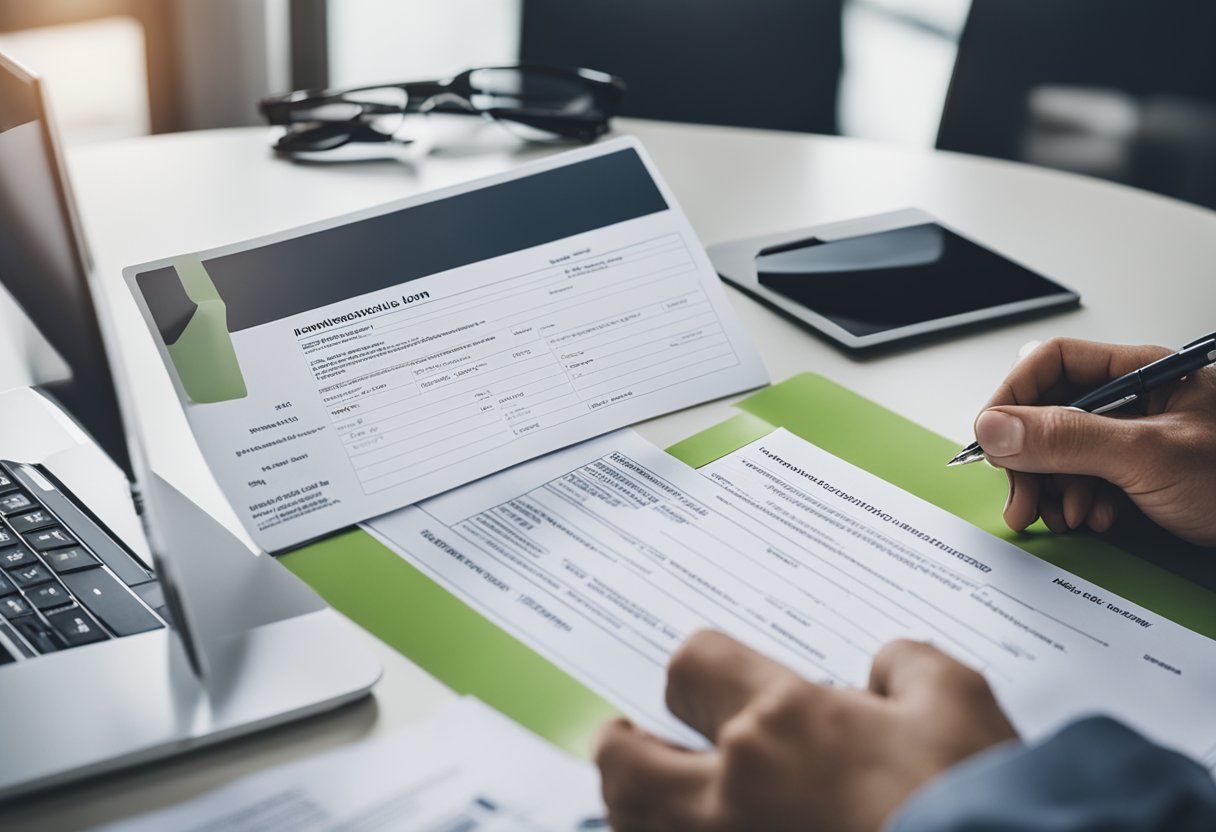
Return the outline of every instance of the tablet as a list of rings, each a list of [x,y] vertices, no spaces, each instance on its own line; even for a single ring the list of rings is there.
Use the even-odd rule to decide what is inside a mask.
[[[825,227],[813,233],[792,233],[779,239],[761,239],[711,248],[711,255],[723,278],[852,350],[884,345],[957,327],[1078,304],[1077,293],[947,227],[920,211],[911,210],[876,218],[868,231],[866,221],[851,221],[852,232],[839,226]]]

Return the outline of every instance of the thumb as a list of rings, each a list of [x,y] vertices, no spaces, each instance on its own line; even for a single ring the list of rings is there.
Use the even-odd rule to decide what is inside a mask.
[[[1146,453],[1142,442],[1149,427],[1144,421],[1108,417],[1062,407],[999,406],[983,411],[975,422],[975,436],[991,463],[997,467],[1031,473],[1059,473],[1097,476],[1121,487],[1134,475],[1136,458]]]

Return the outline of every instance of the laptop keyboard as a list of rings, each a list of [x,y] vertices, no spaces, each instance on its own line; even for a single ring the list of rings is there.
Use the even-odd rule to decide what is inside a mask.
[[[50,653],[165,627],[168,616],[161,587],[153,575],[64,490],[31,466],[0,460],[0,664],[14,663]]]

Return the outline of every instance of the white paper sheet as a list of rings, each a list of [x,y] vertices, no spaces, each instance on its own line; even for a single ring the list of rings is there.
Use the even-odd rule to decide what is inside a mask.
[[[124,270],[211,469],[254,541],[270,552],[286,548],[609,430],[768,382],[759,355],[732,312],[713,267],[681,210],[636,141],[622,139],[544,160],[489,179],[250,242]]]
[[[864,687],[873,653],[897,636],[927,640],[984,673],[1021,734],[1031,739],[1085,713],[1106,712],[1199,759],[1213,759],[1216,734],[1209,707],[1216,698],[1216,643],[1050,565],[780,429],[696,472],[627,430],[568,449],[370,522],[369,528],[441,584],[653,730],[693,746],[704,741],[666,711],[663,700],[666,661],[677,645],[698,628],[720,628],[819,682]]]
[[[97,832],[217,832],[380,832],[385,829],[418,832],[572,832],[604,828],[596,772],[591,765],[568,756],[473,698],[460,699],[434,716],[388,736],[259,773],[173,807],[101,827]]]

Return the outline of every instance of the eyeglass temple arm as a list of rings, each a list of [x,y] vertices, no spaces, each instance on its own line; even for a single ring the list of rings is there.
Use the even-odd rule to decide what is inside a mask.
[[[426,82],[410,82],[392,85],[403,90],[407,95],[406,112],[417,112],[419,107],[431,98],[446,93],[454,92],[452,86],[445,82],[430,81]]]
[[[605,117],[586,117],[567,114],[562,115],[541,113],[511,109],[492,109],[485,112],[496,117],[515,122],[544,131],[586,142],[590,142],[609,131],[609,121]]]
[[[262,116],[273,124],[290,124],[293,120],[293,111],[325,101],[340,100],[343,96],[376,88],[365,87],[346,89],[324,90],[308,93],[300,97],[267,97],[259,101],[258,108]],[[382,88],[394,88],[403,90],[408,95],[406,112],[414,111],[417,106],[428,98],[450,90],[450,86],[445,82],[409,82],[398,84],[385,84]]]

